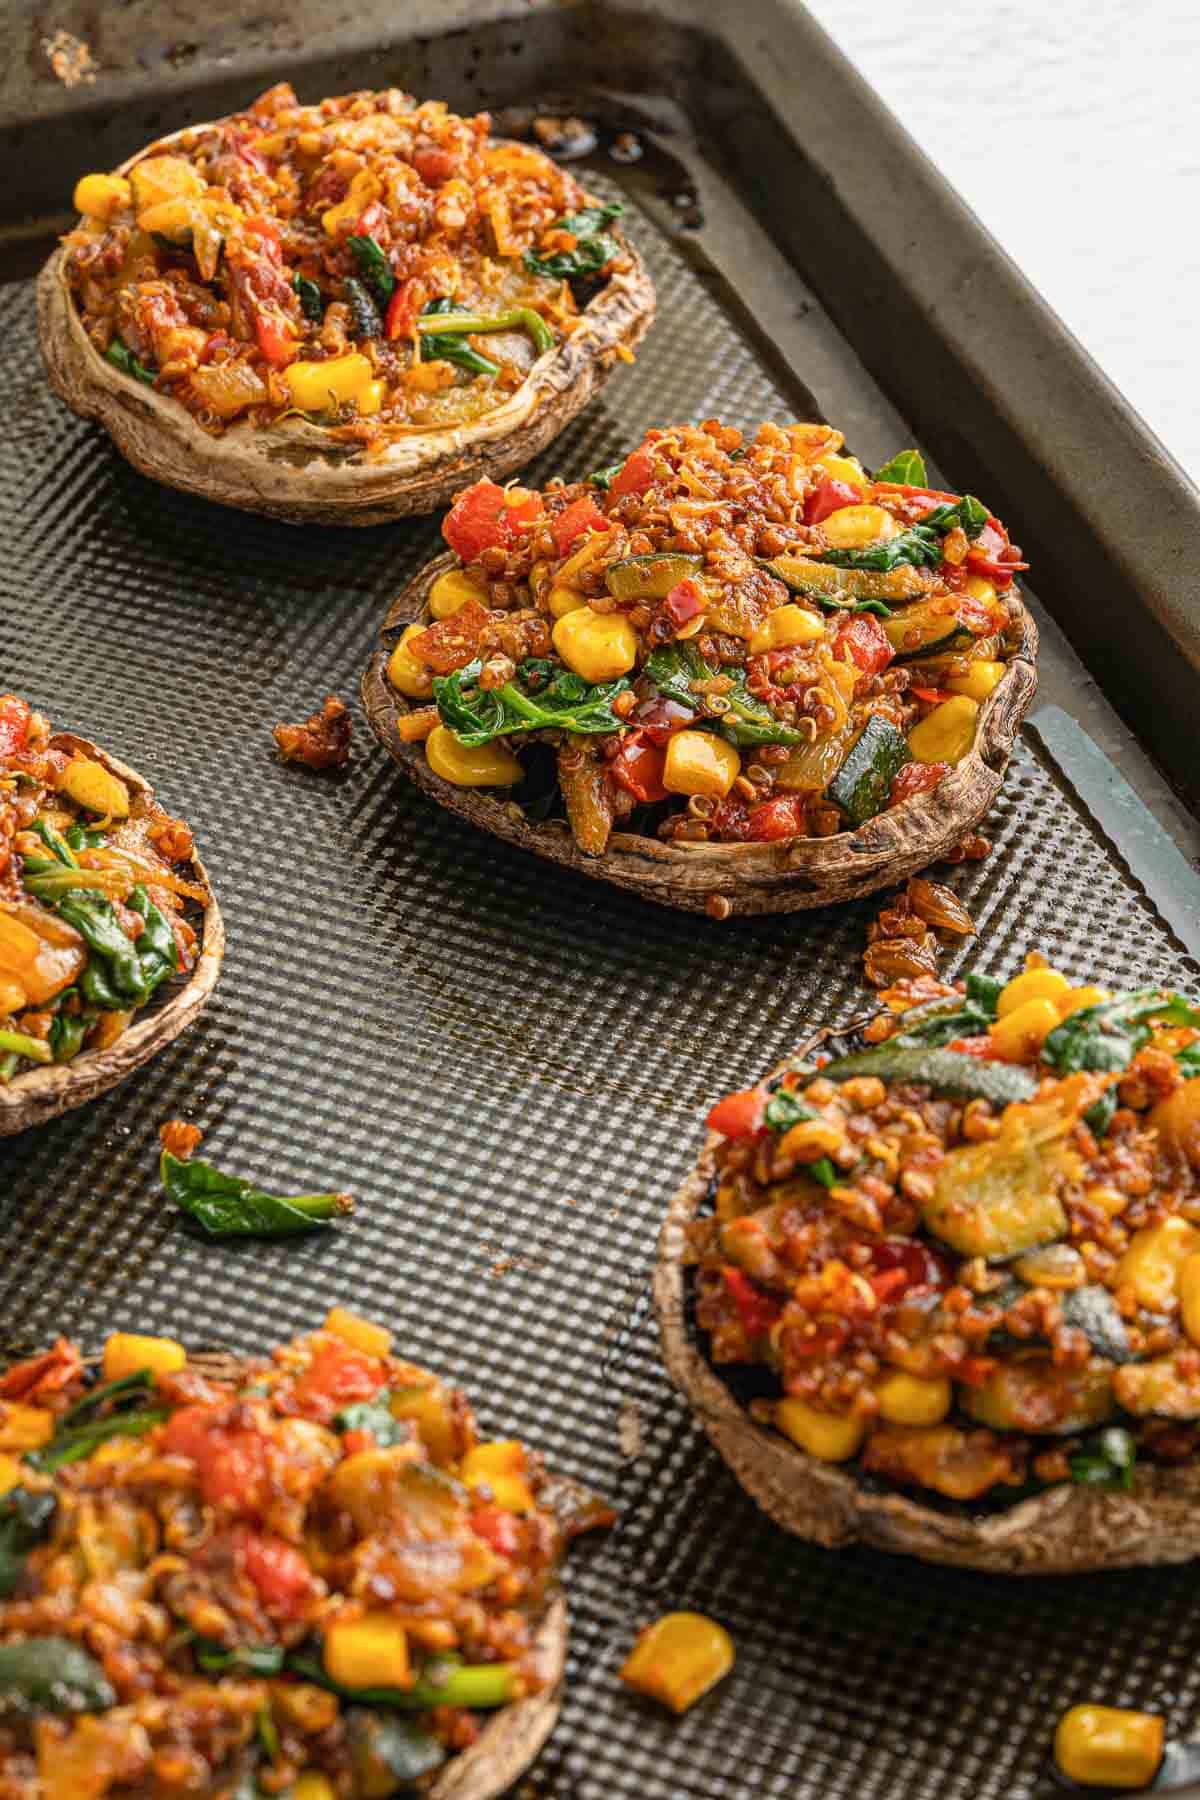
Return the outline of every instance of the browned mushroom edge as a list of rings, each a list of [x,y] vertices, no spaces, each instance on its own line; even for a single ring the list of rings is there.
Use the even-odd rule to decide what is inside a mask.
[[[1137,1565],[1181,1562],[1200,1555],[1200,1467],[1137,1467],[1130,1492],[1059,1484],[1002,1512],[971,1513],[964,1508],[942,1511],[897,1493],[876,1492],[864,1486],[847,1465],[824,1464],[748,1414],[705,1356],[690,1316],[688,1275],[683,1261],[688,1225],[697,1217],[710,1190],[720,1135],[710,1131],[695,1167],[672,1198],[660,1235],[653,1287],[662,1351],[668,1372],[734,1476],[772,1520],[797,1535],[833,1549],[859,1543],[936,1562],[1004,1574],[1061,1574]],[[842,1032],[823,1031],[808,1037],[795,1054],[804,1058]]]
[[[193,853],[190,865],[208,893],[200,935],[200,952],[190,976],[163,1003],[138,1016],[109,1049],[83,1052],[70,1063],[41,1066],[20,1073],[0,1088],[0,1136],[12,1135],[80,1106],[117,1084],[185,1030],[204,1008],[219,975],[225,946],[224,923],[202,861]],[[153,788],[140,774],[88,740],[71,733],[55,733],[51,745],[95,760],[125,783],[131,794],[133,817],[138,815],[153,797]]]
[[[654,319],[655,290],[637,249],[612,227],[633,266],[612,276],[584,309],[578,329],[539,358],[517,392],[478,421],[403,436],[376,458],[330,440],[326,431],[305,421],[289,420],[267,427],[238,424],[216,437],[204,431],[180,403],[114,368],[89,340],[68,287],[63,250],[53,253],[37,281],[37,310],[41,346],[51,385],[72,410],[103,425],[126,460],[152,479],[210,500],[292,522],[370,525],[442,508],[464,486],[484,476],[503,481],[544,449],[599,390],[624,349],[638,344]],[[157,151],[204,127],[194,125],[149,146]],[[118,171],[124,174],[146,151],[140,151]]]
[[[932,792],[916,796],[851,830],[826,838],[801,838],[774,844],[670,844],[628,832],[615,832],[604,855],[592,856],[579,849],[566,822],[530,823],[516,801],[493,792],[456,787],[431,771],[421,744],[408,744],[399,737],[396,721],[414,708],[387,681],[387,659],[404,627],[425,615],[429,590],[438,576],[459,565],[449,554],[424,567],[395,600],[381,628],[381,643],[362,679],[362,696],[371,727],[384,748],[425,793],[486,831],[559,864],[674,908],[703,913],[712,895],[728,901],[731,914],[762,914],[810,909],[855,898],[903,880],[941,857],[982,819],[998,793],[1019,727],[1036,689],[1037,629],[1027,608],[1016,595],[1006,596],[1010,616],[1005,635],[1007,671],[980,708],[973,749]]]

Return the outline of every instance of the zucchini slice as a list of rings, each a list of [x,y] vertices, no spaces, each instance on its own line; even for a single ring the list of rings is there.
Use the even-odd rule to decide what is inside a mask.
[[[956,647],[972,643],[972,635],[953,612],[946,610],[945,596],[906,608],[881,623],[898,661],[908,661],[947,653]]]
[[[916,568],[906,564],[886,572],[842,568],[790,555],[765,560],[764,565],[792,591],[801,594],[843,594],[858,598],[872,598],[890,602],[916,599],[928,591],[928,582]]]
[[[619,600],[665,598],[677,583],[687,578],[695,578],[703,571],[704,559],[698,555],[670,552],[659,552],[629,557],[612,563],[604,574],[608,591]]]
[[[832,1062],[820,1071],[822,1076],[839,1083],[863,1075],[875,1075],[886,1083],[909,1082],[926,1084],[938,1092],[965,1099],[982,1098],[999,1107],[1033,1098],[1038,1084],[1032,1073],[1019,1066],[984,1060],[948,1049],[898,1045],[886,1042],[868,1050],[856,1052]]]
[[[996,1431],[1061,1435],[1087,1429],[1108,1422],[1115,1410],[1111,1366],[1095,1361],[1080,1370],[1057,1367],[1048,1353],[1035,1352],[1003,1362],[980,1387],[960,1387],[958,1404],[970,1417]]]
[[[913,759],[905,737],[891,722],[876,714],[871,716],[860,734],[847,753],[837,773],[826,789],[827,798],[840,807],[853,825],[860,825],[883,810],[887,803],[892,782],[898,770]]]
[[[116,1705],[117,1696],[96,1660],[79,1645],[68,1638],[45,1636],[0,1645],[0,1714],[26,1715],[37,1712],[67,1713],[104,1711]]]
[[[1097,1354],[1113,1364],[1122,1365],[1132,1360],[1127,1328],[1112,1293],[1103,1284],[1091,1284],[1063,1294],[1061,1303],[1064,1322],[1082,1331]]]

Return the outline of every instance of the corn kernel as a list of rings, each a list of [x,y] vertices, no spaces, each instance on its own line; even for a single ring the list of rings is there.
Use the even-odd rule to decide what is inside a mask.
[[[1178,1284],[1182,1322],[1186,1334],[1193,1344],[1200,1345],[1200,1250],[1188,1256],[1180,1268]]]
[[[629,1686],[665,1704],[679,1715],[683,1713],[731,1671],[735,1655],[733,1641],[723,1627],[703,1615],[687,1612],[669,1613],[643,1629],[620,1672],[620,1678]]]
[[[524,1445],[518,1440],[496,1440],[482,1443],[471,1449],[463,1459],[460,1468],[461,1479],[469,1486],[476,1481],[500,1475],[521,1475],[526,1470],[526,1454]]]
[[[915,760],[924,763],[946,762],[955,765],[970,751],[974,741],[978,702],[966,695],[956,695],[951,699],[941,703],[910,731],[908,741],[910,751]]]
[[[422,622],[417,622],[406,627],[390,655],[388,663],[388,678],[392,685],[409,698],[427,699],[432,691],[432,679],[429,669],[416,659],[408,647],[411,639],[423,633],[426,627]]]
[[[388,1613],[376,1612],[348,1622],[334,1621],[326,1630],[323,1656],[325,1671],[334,1682],[348,1688],[392,1687],[400,1689],[410,1684],[407,1633]]]
[[[979,602],[987,603],[994,602],[996,598],[996,590],[994,584],[985,578],[975,575],[969,575],[963,585],[966,593]]]
[[[23,1452],[40,1448],[48,1442],[53,1434],[54,1422],[52,1414],[46,1410],[17,1402],[0,1402],[0,1451]]]
[[[76,185],[73,198],[74,207],[80,214],[106,221],[114,212],[129,208],[132,203],[132,191],[129,181],[122,177],[106,174],[94,173],[82,177]]]
[[[347,402],[358,402],[362,394],[373,385],[374,371],[369,359],[358,351],[322,361],[299,361],[291,363],[282,373],[293,405],[304,412],[323,412]]]
[[[24,1476],[20,1460],[10,1455],[0,1453],[0,1497],[4,1496],[21,1483]]]
[[[124,783],[98,763],[86,758],[74,758],[67,766],[60,779],[59,789],[78,805],[101,816],[117,819],[127,818],[130,809],[129,794]]]
[[[447,727],[440,725],[433,729],[425,743],[425,751],[430,768],[443,779],[455,785],[470,787],[493,786],[513,786],[522,780],[524,771],[518,759],[496,742],[474,747],[464,746]]]
[[[553,629],[552,638],[555,648],[566,665],[588,682],[599,683],[614,679],[630,671],[636,664],[638,645],[637,633],[629,620],[619,613],[598,614],[586,606],[561,615]]]
[[[1030,1000],[1035,998],[1051,1000],[1057,1012],[1064,998],[1070,991],[1070,984],[1066,976],[1050,968],[1029,970],[1009,980],[1001,990],[997,1002],[997,1017],[1001,1019],[1013,1012]]]
[[[1058,1767],[1067,1778],[1084,1785],[1141,1789],[1150,1786],[1162,1761],[1164,1728],[1162,1719],[1146,1713],[1098,1706],[1082,1705],[1070,1708],[1060,1720],[1055,1733],[1054,1752]]]
[[[1058,1012],[1052,1000],[1035,996],[1018,1006],[990,1027],[989,1036],[992,1048],[1004,1060],[1020,1062],[1034,1059],[1047,1035],[1059,1024]]]
[[[1071,989],[1058,1001],[1060,1020],[1075,1012],[1106,1002],[1113,997],[1109,990],[1091,986],[1085,986]]]
[[[796,1397],[788,1397],[775,1403],[774,1416],[775,1427],[802,1449],[822,1461],[841,1462],[851,1459],[861,1446],[866,1432],[866,1420],[854,1415],[838,1415],[820,1411]]]
[[[843,549],[856,549],[899,536],[901,528],[894,516],[883,508],[872,503],[841,508],[822,520],[820,528],[829,547]]]
[[[1160,1313],[1168,1311],[1175,1303],[1179,1289],[1182,1268],[1190,1257],[1200,1249],[1200,1232],[1178,1216],[1172,1216],[1135,1232],[1118,1265],[1113,1280],[1113,1287],[1131,1286],[1139,1304],[1151,1312]]]
[[[327,1777],[319,1771],[304,1770],[296,1779],[289,1789],[290,1800],[337,1800],[336,1791]]]
[[[197,198],[204,194],[205,184],[197,170],[184,158],[171,155],[161,155],[142,159],[131,169],[129,177],[134,205],[138,213],[166,200],[177,198]]]
[[[828,477],[854,487],[866,498],[871,490],[871,483],[860,463],[855,458],[830,452],[816,458],[816,466],[824,470]]]
[[[711,732],[686,729],[673,734],[668,744],[662,777],[663,784],[669,792],[722,798],[729,792],[740,771],[740,758],[734,746]]]
[[[479,583],[459,568],[441,574],[431,586],[428,601],[428,610],[435,620],[444,620],[459,611],[470,599],[487,606],[489,597]]]
[[[176,1341],[164,1338],[116,1332],[106,1340],[103,1355],[103,1374],[105,1381],[114,1381],[146,1369],[155,1375],[177,1372],[185,1367],[187,1359],[185,1348]]]
[[[825,625],[821,618],[798,604],[786,603],[770,613],[749,641],[749,654],[758,655],[769,651],[817,641],[824,637]]]
[[[585,606],[587,602],[584,596],[577,590],[557,582],[551,589],[547,599],[547,605],[552,616],[558,619]]]
[[[970,662],[964,672],[946,677],[941,684],[950,693],[968,696],[977,701],[985,700],[995,689],[1003,677],[1006,666],[1003,662],[979,659]]]
[[[844,1140],[844,1134],[836,1125],[824,1119],[803,1120],[792,1126],[784,1133],[778,1144],[778,1156],[807,1164],[832,1154],[840,1148]]]
[[[890,1423],[917,1426],[935,1425],[947,1416],[952,1403],[952,1389],[950,1381],[944,1377],[918,1377],[899,1369],[888,1372],[875,1386],[881,1416]]]
[[[1085,1190],[1088,1203],[1100,1207],[1110,1217],[1117,1217],[1129,1207],[1130,1197],[1118,1189],[1104,1184],[1092,1184]]]
[[[389,1330],[366,1320],[339,1306],[334,1306],[325,1318],[324,1329],[336,1335],[353,1348],[370,1357],[382,1359],[391,1355],[392,1335]]]
[[[368,416],[379,412],[383,405],[387,390],[387,383],[381,379],[376,379],[368,384],[359,391],[356,398],[357,409],[359,416]]]

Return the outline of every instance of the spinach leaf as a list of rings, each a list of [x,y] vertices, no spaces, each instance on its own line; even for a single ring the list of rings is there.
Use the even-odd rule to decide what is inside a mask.
[[[1005,984],[996,978],[970,973],[965,977],[965,989],[967,998],[983,1009],[992,1020],[996,1017],[999,997]]]
[[[319,285],[310,279],[296,273],[292,277],[291,284],[298,298],[303,316],[310,321],[318,324],[322,322],[324,315],[324,299]]]
[[[122,372],[146,384],[153,384],[157,377],[157,372],[143,365],[126,346],[119,337],[115,337],[104,353],[105,359]]]
[[[1175,1059],[1186,1078],[1200,1077],[1200,1040],[1185,1047],[1177,1053]]]
[[[164,1150],[160,1159],[160,1176],[168,1197],[213,1237],[248,1235],[287,1236],[328,1227],[334,1218],[353,1210],[349,1197],[341,1192],[282,1197],[267,1194],[241,1178],[225,1175],[202,1160],[182,1161]]]
[[[1083,1115],[1084,1121],[1097,1139],[1102,1138],[1107,1132],[1118,1106],[1118,1097],[1115,1086],[1105,1091],[1101,1096]]]
[[[612,701],[632,686],[628,677],[600,684],[588,684],[582,677],[546,659],[528,659],[517,668],[514,678],[497,689],[483,690],[476,685],[483,665],[477,660],[452,675],[433,679],[433,696],[442,720],[464,745],[475,747],[499,736],[550,728],[562,729],[578,734],[611,733],[624,727],[612,710]]]
[[[765,703],[757,699],[748,691],[745,668],[727,667],[720,670],[707,662],[693,643],[685,641],[660,648],[647,657],[644,671],[655,684],[662,695],[696,711],[700,707],[701,697],[691,684],[709,680],[719,672],[733,679],[734,686],[724,697],[729,701],[729,709],[719,717],[705,720],[709,727],[739,747],[770,743],[797,745],[808,741],[804,733],[782,724]]]
[[[353,315],[355,337],[359,339],[382,339],[384,329],[383,318],[371,294],[363,282],[354,277],[346,277],[343,281],[343,293]]]
[[[67,1638],[48,1636],[0,1644],[0,1714],[30,1715],[43,1712],[66,1713],[101,1711],[114,1707],[118,1698],[98,1663],[78,1644]]]
[[[100,1445],[118,1438],[143,1436],[170,1417],[166,1409],[155,1408],[136,1411],[121,1411],[104,1418],[65,1429],[60,1428],[50,1442],[41,1449],[28,1453],[25,1460],[33,1467],[44,1473],[89,1457]]]
[[[893,617],[894,610],[886,602],[876,599],[856,599],[816,589],[807,589],[807,593],[822,606],[828,609],[853,614],[872,614],[882,619]]]
[[[170,924],[160,909],[150,901],[146,888],[140,882],[130,892],[129,907],[145,920],[145,928],[136,941],[135,947],[142,971],[145,988],[148,996],[166,979],[178,970],[179,963],[177,943]]]
[[[528,272],[562,280],[571,280],[595,274],[622,253],[620,243],[603,228],[624,211],[623,204],[614,203],[598,207],[584,208],[555,222],[551,228],[571,233],[577,240],[573,249],[540,257],[531,249],[524,253],[523,264]]]
[[[924,488],[927,484],[926,468],[922,457],[916,449],[909,449],[900,452],[884,465],[875,471],[874,480]]]
[[[934,1047],[943,1047],[958,1038],[983,1035],[995,1020],[997,1003],[1002,984],[987,977],[971,975],[967,977],[965,995],[942,997],[911,1009],[902,1016],[901,1029],[887,1042]]]
[[[142,1005],[149,996],[141,961],[135,946],[122,929],[111,903],[103,897],[81,890],[71,890],[53,902],[60,915],[79,932],[100,963],[97,976],[102,974],[107,991],[119,997],[116,1007],[108,1006],[112,1010],[126,1010],[131,1005]],[[89,994],[81,978],[86,997],[94,1004],[105,1005],[104,1001]],[[92,966],[91,958],[83,976]]]
[[[440,333],[422,333],[420,339],[420,354],[423,361],[443,360],[451,363],[474,375],[497,375],[501,366],[476,350],[460,335],[444,332]],[[422,316],[455,313],[455,302],[447,296],[430,302],[424,307]]]
[[[35,1491],[16,1486],[0,1499],[0,1599],[6,1599],[14,1592],[24,1567],[26,1555],[46,1534],[58,1505],[53,1493]]]
[[[102,1407],[114,1401],[124,1401],[146,1392],[155,1385],[150,1369],[137,1371],[87,1391],[58,1421],[58,1430],[78,1426],[95,1418]]]
[[[586,479],[588,483],[603,491],[607,492],[616,478],[624,467],[625,458],[617,462],[592,472]]]
[[[67,989],[59,998],[59,1003],[51,1024],[49,1042],[54,1062],[59,1063],[69,1062],[77,1055],[82,1047],[84,1037],[96,1019],[96,1013],[81,1006],[78,1011],[70,1012],[63,1010],[63,1003],[73,995],[77,995],[77,989]]]
[[[1121,995],[1071,1014],[1049,1033],[1042,1046],[1041,1059],[1063,1075],[1079,1071],[1118,1072],[1127,1068],[1137,1051],[1151,1039],[1150,1020],[1159,1019],[1177,1025],[1200,1026],[1200,1013],[1181,996],[1165,990],[1147,989]]]
[[[1130,1433],[1122,1427],[1109,1427],[1085,1442],[1078,1453],[1069,1459],[1071,1478],[1075,1484],[1129,1490],[1133,1486],[1136,1446]]]
[[[107,840],[107,833],[100,831],[90,830],[81,824],[75,823],[68,827],[62,835],[66,843],[74,852],[103,846]]]
[[[816,1119],[819,1115],[791,1090],[781,1088],[774,1093],[764,1112],[765,1123],[772,1132],[782,1135],[796,1124]],[[807,1166],[807,1172],[827,1188],[833,1188],[838,1178],[836,1169],[829,1157],[823,1157]]]
[[[386,253],[371,235],[350,235],[346,242],[357,263],[361,278],[373,299],[381,309],[386,309],[396,285],[395,277]]]
[[[198,1637],[192,1650],[199,1668],[206,1673],[219,1674],[235,1671],[258,1675],[271,1675],[279,1673],[284,1665],[285,1652],[282,1646],[273,1645],[237,1646],[226,1648],[215,1642]]]
[[[340,1432],[363,1431],[370,1433],[379,1448],[388,1448],[410,1441],[411,1429],[407,1422],[393,1416],[385,1397],[375,1401],[355,1403],[343,1409],[333,1417],[333,1427]]]
[[[53,830],[45,820],[37,818],[28,829],[42,839],[59,863],[74,868],[79,866],[76,858],[68,843]]]
[[[936,568],[942,560],[942,537],[957,526],[961,526],[969,538],[977,537],[990,516],[980,502],[970,495],[935,508],[918,523],[892,539],[858,549],[832,549],[821,552],[815,558],[818,562],[835,566],[888,572],[904,564],[920,567]]]

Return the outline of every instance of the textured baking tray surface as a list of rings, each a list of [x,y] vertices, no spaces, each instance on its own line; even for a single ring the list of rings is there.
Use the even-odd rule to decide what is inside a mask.
[[[257,1349],[316,1322],[336,1299],[391,1324],[405,1352],[435,1364],[477,1394],[488,1430],[526,1433],[560,1467],[615,1497],[623,1520],[608,1542],[583,1544],[573,1566],[573,1681],[562,1722],[527,1791],[564,1800],[654,1796],[1021,1796],[1045,1790],[1045,1744],[1058,1709],[1084,1697],[1159,1707],[1185,1729],[1196,1704],[1200,1645],[1191,1569],[1023,1584],[797,1544],[762,1519],[706,1445],[660,1372],[645,1294],[660,1211],[696,1149],[705,1103],[777,1061],[806,1023],[848,1018],[863,1007],[858,961],[873,905],[721,926],[664,911],[545,865],[475,831],[421,799],[376,750],[360,718],[354,764],[332,780],[280,767],[268,731],[336,691],[352,702],[386,604],[439,543],[435,521],[367,531],[301,531],[213,508],[146,483],[48,394],[36,352],[29,285],[0,290],[0,486],[9,514],[0,566],[0,682],[129,758],[195,826],[230,928],[226,971],[201,1024],[110,1097],[0,1148],[0,1348],[72,1332],[93,1346],[116,1323]],[[1127,869],[1030,748],[1021,750],[989,826],[994,856],[955,877],[981,928],[974,966],[999,972],[1038,944],[1075,977],[1200,983]],[[648,347],[534,471],[583,473],[614,458],[656,419],[716,414],[745,425],[803,410],[739,338],[706,283],[645,227],[662,310]],[[157,1124],[179,1113],[203,1125],[213,1160],[272,1185],[349,1187],[360,1209],[346,1229],[300,1245],[226,1248],[192,1240],[162,1203],[155,1174]],[[639,1621],[689,1605],[725,1620],[739,1645],[734,1677],[681,1722],[662,1717],[620,1690],[614,1673]],[[642,1453],[627,1461],[617,1444],[619,1414],[640,1427]]]

